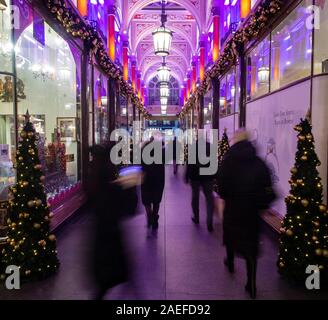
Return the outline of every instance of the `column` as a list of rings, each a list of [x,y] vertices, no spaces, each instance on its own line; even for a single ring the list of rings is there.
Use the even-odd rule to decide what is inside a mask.
[[[218,6],[212,8],[213,18],[213,43],[212,56],[214,64],[217,60],[218,60],[220,52],[220,10]]]
[[[110,58],[114,63],[115,61],[116,46],[115,41],[115,8],[112,4],[109,8],[108,13],[108,17],[107,38],[108,53]]]
[[[239,123],[239,127],[241,128],[245,127],[246,123],[246,94],[247,94],[246,90],[247,70],[246,58],[244,52],[244,46],[242,45],[240,49],[239,55],[240,67],[240,95],[239,108],[240,112]]]
[[[126,40],[124,40],[123,43],[122,53],[123,69],[123,77],[124,81],[128,81],[129,77],[129,59],[128,55],[129,47],[129,42]]]
[[[109,120],[108,118],[109,130],[109,135],[110,135],[112,131],[116,129],[116,107],[115,109],[116,103],[116,83],[115,79],[111,78],[109,78],[108,83],[108,103],[107,110],[109,111],[108,114]]]
[[[77,6],[78,10],[81,15],[81,16],[85,17],[88,16],[88,0],[77,0]]]
[[[136,91],[137,93],[136,77],[136,62],[137,61],[133,60],[131,62],[131,75],[132,87],[135,93]]]
[[[141,99],[141,75],[140,71],[138,71],[137,76],[137,94],[139,99]]]
[[[220,83],[218,78],[213,78],[212,80],[213,100],[213,104],[212,109],[213,107],[212,114],[212,128],[215,129],[219,130],[219,123],[220,103]]]
[[[188,74],[187,79],[187,99],[189,99],[191,94],[191,79],[190,74]]]
[[[193,57],[192,68],[192,92],[195,92],[196,91],[197,75],[197,56],[195,56]]]
[[[145,87],[143,83],[141,85],[141,101],[144,105],[145,99]]]
[[[206,62],[205,61],[206,49],[207,37],[206,35],[202,35],[201,39],[199,43],[200,51],[200,56],[199,71],[199,75],[200,81],[203,81],[205,77],[205,66]]]
[[[251,0],[241,0],[240,5],[240,13],[241,19],[245,19],[249,14],[251,10]]]

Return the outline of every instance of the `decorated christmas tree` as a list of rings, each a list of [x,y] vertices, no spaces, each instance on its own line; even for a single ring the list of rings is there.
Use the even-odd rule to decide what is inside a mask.
[[[220,171],[220,168],[223,162],[224,157],[227,152],[230,148],[229,140],[227,134],[227,129],[225,128],[221,139],[218,144],[218,168]],[[217,181],[215,178],[214,187],[214,191],[218,193],[218,186]]]
[[[9,229],[7,242],[2,251],[2,265],[5,267],[11,265],[19,266],[21,279],[36,279],[43,278],[55,272],[59,266],[59,262],[57,258],[56,243],[55,235],[50,233],[50,220],[51,216],[47,202],[46,195],[44,189],[44,176],[41,170],[42,166],[39,159],[37,145],[37,136],[33,125],[30,121],[30,117],[27,111],[24,127],[20,134],[20,139],[16,157],[17,183],[11,189],[9,205],[8,225]]]
[[[292,177],[289,181],[291,187],[290,194],[286,197],[287,213],[282,223],[280,242],[280,250],[278,264],[279,272],[288,278],[295,281],[304,281],[306,274],[306,268],[310,265],[317,265],[320,270],[327,270],[328,266],[328,218],[327,207],[323,203],[323,187],[317,169],[320,163],[315,151],[311,125],[308,119],[303,120],[294,128],[298,133],[298,141],[295,165],[291,170]]]

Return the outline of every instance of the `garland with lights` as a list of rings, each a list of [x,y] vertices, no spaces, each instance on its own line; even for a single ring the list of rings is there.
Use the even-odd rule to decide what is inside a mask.
[[[292,175],[289,181],[291,187],[290,194],[286,197],[287,213],[282,223],[280,242],[280,251],[278,263],[279,272],[287,278],[297,281],[304,282],[306,275],[306,268],[310,265],[317,265],[321,271],[327,272],[328,264],[328,213],[326,205],[323,202],[323,187],[316,167],[320,166],[320,162],[315,152],[314,143],[314,139],[312,133],[312,127],[308,119],[304,119],[294,128],[298,133],[298,144],[295,165],[291,170]]]
[[[128,82],[124,81],[121,69],[112,62],[107,52],[105,44],[95,28],[85,19],[81,19],[77,12],[68,5],[65,0],[43,0],[51,13],[60,23],[65,29],[67,33],[74,37],[82,40],[89,51],[93,60],[95,60],[107,76],[116,80],[119,86],[121,93],[130,99],[131,103],[133,103],[143,115],[147,119],[149,119],[151,115],[142,104],[139,98],[135,93],[132,87]]]
[[[226,44],[218,60],[210,69],[206,71],[204,79],[198,87],[192,94],[178,115],[180,119],[183,119],[190,110],[195,107],[197,96],[204,95],[208,90],[210,85],[211,79],[221,77],[231,66],[236,64],[241,48],[251,41],[255,39],[268,23],[274,19],[281,10],[284,4],[282,0],[267,0],[262,3],[252,15],[245,26],[241,27]]]
[[[229,139],[227,133],[227,129],[225,128],[223,133],[221,141],[219,141],[218,146],[218,173],[220,169],[223,162],[223,160],[226,154],[229,150],[230,148]],[[218,193],[218,186],[217,179],[215,179],[214,186],[214,191]]]
[[[27,113],[24,127],[20,134],[21,137],[16,155],[17,183],[10,190],[10,197],[8,211],[8,236],[7,241],[2,251],[1,264],[2,268],[12,265],[17,265],[20,269],[20,275],[21,279],[40,279],[52,274],[59,268],[59,262],[57,258],[56,241],[56,236],[50,233],[50,220],[52,216],[50,212],[44,188],[44,182],[45,178],[42,172],[42,166],[39,159],[37,145],[37,141],[38,137]],[[5,279],[5,270],[0,270],[1,278]]]

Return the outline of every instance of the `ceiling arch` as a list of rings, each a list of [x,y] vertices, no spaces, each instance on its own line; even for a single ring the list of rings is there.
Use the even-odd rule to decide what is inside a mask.
[[[155,70],[154,70],[150,72],[146,75],[145,80],[145,85],[148,87],[150,81],[157,75],[157,71]],[[179,84],[183,83],[181,81],[181,76],[176,72],[174,71],[176,70],[171,70],[171,74],[179,83]]]
[[[155,28],[160,26],[160,22],[155,23],[151,23],[145,24],[144,23],[143,28],[138,34],[138,30],[135,32],[137,32],[135,40],[132,43],[132,52],[136,52],[137,49],[139,45],[143,40],[149,36],[149,35]],[[171,31],[172,31],[180,36],[185,39],[186,43],[188,43],[192,53],[193,54],[195,53],[197,45],[197,43],[192,43],[192,38],[190,33],[188,33],[175,25],[168,23],[167,24]]]
[[[167,63],[168,66],[171,70],[171,74],[174,75],[177,80],[181,83],[183,82],[183,75],[185,74],[185,70],[182,69],[181,65],[177,62],[173,60],[169,60]],[[155,60],[155,59],[146,65],[143,73],[144,77],[144,82],[145,80],[146,85],[148,85],[149,79],[149,73],[153,73],[156,74],[157,70],[160,66],[160,60]]]
[[[173,44],[172,43],[171,51],[170,55],[177,55],[183,58],[184,64],[185,62],[184,68],[188,68],[190,60],[186,57],[186,53]],[[138,60],[139,66],[141,69],[147,57],[153,54],[154,48],[153,50],[153,46],[149,46],[144,52],[143,51],[140,60]]]
[[[200,0],[192,0],[194,1],[186,0],[171,0],[168,2],[172,2],[177,4],[186,9],[192,14],[196,21],[197,26],[199,30],[202,30],[202,24],[201,22],[202,20],[200,16],[200,9],[201,5]],[[127,22],[127,27],[129,28],[132,21],[136,13],[154,2],[153,0],[130,0],[129,5],[129,12]]]

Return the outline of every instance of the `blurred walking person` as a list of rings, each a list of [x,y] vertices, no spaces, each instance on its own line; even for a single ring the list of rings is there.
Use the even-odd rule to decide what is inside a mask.
[[[101,300],[109,289],[126,281],[129,279],[129,272],[127,258],[125,251],[123,235],[121,228],[121,221],[124,215],[133,215],[137,204],[137,199],[133,192],[133,188],[124,191],[119,179],[117,170],[110,160],[110,148],[99,146],[95,146],[91,148],[91,153],[93,158],[90,166],[88,182],[88,193],[91,204],[95,214],[94,245],[92,264],[94,278],[97,288],[97,293],[95,299]]]
[[[199,224],[199,205],[200,189],[202,188],[206,201],[207,219],[207,228],[209,232],[213,232],[213,216],[214,206],[213,189],[214,179],[213,175],[204,175],[200,174],[200,169],[210,166],[206,164],[205,165],[201,164],[199,160],[199,154],[198,150],[199,146],[199,143],[205,143],[207,156],[211,155],[210,154],[210,143],[204,140],[195,140],[196,146],[195,150],[196,154],[196,163],[188,163],[186,172],[185,177],[185,182],[191,184],[192,192],[192,207],[193,213],[192,220],[195,224]]]
[[[145,208],[147,216],[147,227],[153,230],[157,230],[159,225],[159,214],[160,204],[162,200],[163,193],[165,184],[165,150],[163,142],[161,138],[157,137],[156,139],[152,136],[148,142],[143,146],[142,151],[143,182],[141,188],[142,202]],[[144,162],[144,151],[152,142],[154,147],[149,154],[153,159],[154,157],[155,150],[159,150],[161,154],[162,159],[161,163],[153,163],[149,164]]]
[[[272,187],[270,172],[265,163],[257,156],[255,148],[249,140],[247,132],[242,130],[235,133],[234,144],[227,153],[220,169],[218,179],[218,188],[220,197],[225,200],[225,205],[223,217],[223,238],[227,253],[227,257],[224,261],[230,272],[234,273],[234,259],[235,253],[246,260],[247,274],[247,283],[245,288],[254,300],[256,296],[256,278],[260,225],[260,211],[269,207],[270,203],[275,199],[275,194]]]

